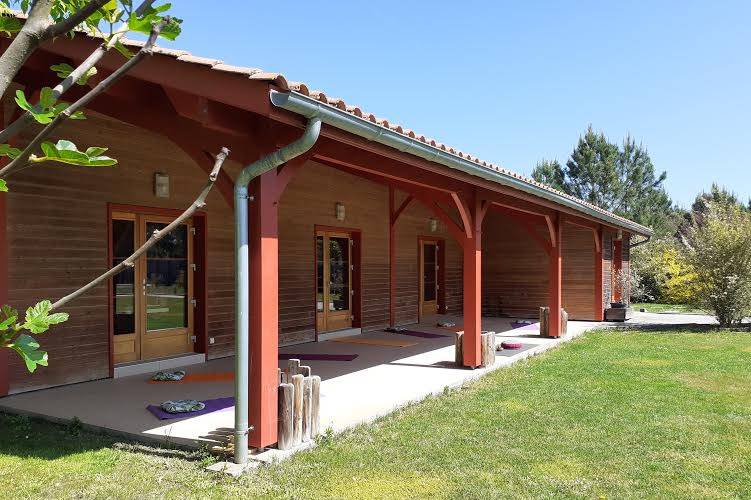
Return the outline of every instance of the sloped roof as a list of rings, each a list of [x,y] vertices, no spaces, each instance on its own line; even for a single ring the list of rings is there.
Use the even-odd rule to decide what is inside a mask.
[[[484,160],[403,126],[378,116],[340,98],[330,96],[320,90],[311,90],[305,83],[289,80],[282,74],[251,67],[244,67],[226,64],[221,60],[196,56],[185,50],[173,49],[155,46],[152,52],[188,64],[204,66],[220,73],[247,75],[249,79],[272,83],[281,90],[297,93],[338,109],[445,152],[459,157],[504,175],[570,200],[583,207],[601,214],[609,219],[621,222],[625,228],[631,228],[645,235],[653,233],[649,228],[590,203],[553,188],[521,174]],[[138,49],[144,42],[123,38],[123,44]]]

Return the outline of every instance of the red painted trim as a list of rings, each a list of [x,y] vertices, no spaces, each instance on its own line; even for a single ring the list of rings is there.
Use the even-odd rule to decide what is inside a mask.
[[[394,225],[398,220],[400,216],[408,207],[413,200],[414,196],[410,194],[402,203],[396,211],[391,210],[391,224]],[[394,189],[391,186],[390,189]]]
[[[603,273],[602,230],[600,227],[595,233],[595,239],[597,243],[595,246],[594,257],[594,276],[595,281],[594,300],[594,317],[595,321],[603,321],[604,317],[604,296]]]
[[[388,210],[389,220],[389,326],[396,327],[396,313],[395,309],[396,291],[396,281],[397,277],[396,272],[396,220],[394,216],[395,198],[395,190],[390,184],[389,189],[389,206]]]
[[[6,304],[9,297],[9,279],[8,275],[9,257],[9,244],[7,234],[7,193],[0,193],[0,305]],[[8,395],[10,389],[9,356],[9,349],[0,349],[0,396]]]
[[[113,280],[109,279],[107,282],[108,295],[107,300],[107,319],[108,341],[109,369],[109,378],[114,377],[114,342],[113,299],[114,291]],[[112,232],[112,222],[113,204],[107,203],[106,226],[106,234],[105,238],[107,242],[107,261],[105,264],[105,269],[109,269],[112,265],[113,257],[113,248],[114,244]]]
[[[611,279],[612,301],[617,302],[621,301],[623,297],[621,292],[616,284],[616,279],[618,272],[622,270],[623,263],[622,250],[622,245],[623,241],[614,239],[613,242],[612,258],[611,273]]]
[[[550,308],[549,329],[549,336],[555,338],[560,337],[561,327],[562,284],[562,236],[563,226],[561,217],[557,216],[555,223],[555,233],[554,237],[558,244],[552,248],[550,259],[549,308]]]
[[[549,235],[550,241],[550,245],[554,248],[558,246],[557,230],[556,223],[554,223],[553,218],[549,216],[544,216],[546,224],[548,228]]]
[[[277,442],[278,400],[278,380],[279,310],[279,269],[278,207],[274,194],[276,190],[276,172],[272,171],[259,176],[252,183],[253,202],[249,202],[250,296],[250,345],[249,424],[254,428],[249,434],[249,446],[256,448],[265,448]]]
[[[457,192],[452,192],[451,197],[457,209],[463,225],[463,230],[466,238],[471,239],[473,235],[472,219],[473,215],[469,207],[463,197],[459,196]],[[474,215],[480,217],[480,221],[485,213],[480,211],[475,211]]]

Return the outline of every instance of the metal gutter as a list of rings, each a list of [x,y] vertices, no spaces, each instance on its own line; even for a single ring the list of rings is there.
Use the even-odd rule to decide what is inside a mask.
[[[235,391],[234,460],[236,464],[245,464],[248,460],[249,413],[248,409],[249,387],[249,369],[250,271],[248,216],[248,202],[253,200],[248,195],[248,185],[255,178],[271,170],[308,151],[316,142],[320,134],[321,120],[315,117],[311,117],[303,134],[299,139],[264,157],[245,167],[239,174],[235,183],[235,248],[236,270],[235,319],[236,328],[235,343]]]
[[[577,211],[617,227],[646,236],[653,234],[649,228],[607,212],[602,212],[579,201],[520,179],[501,171],[497,171],[399,133],[377,124],[356,116],[332,106],[295,92],[282,92],[270,90],[270,99],[273,105],[308,118],[318,117],[326,124],[372,141],[450,168],[536,196]]]

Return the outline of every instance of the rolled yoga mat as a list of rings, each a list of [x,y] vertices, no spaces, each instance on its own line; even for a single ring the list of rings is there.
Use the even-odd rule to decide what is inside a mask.
[[[169,413],[165,411],[158,405],[149,405],[145,408],[152,413],[156,417],[161,420],[174,419],[197,416],[233,407],[235,403],[234,397],[212,399],[201,401],[205,404],[205,408],[201,410],[193,412],[179,413]]]

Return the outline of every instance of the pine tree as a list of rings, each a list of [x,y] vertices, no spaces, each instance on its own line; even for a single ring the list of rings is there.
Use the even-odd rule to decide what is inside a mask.
[[[538,181],[652,228],[659,234],[674,232],[677,224],[675,209],[663,186],[667,176],[665,172],[656,175],[654,166],[647,150],[628,135],[624,140],[621,147],[608,141],[603,132],[595,132],[590,124],[581,138],[564,167],[556,160],[544,160],[537,164],[531,176]]]

